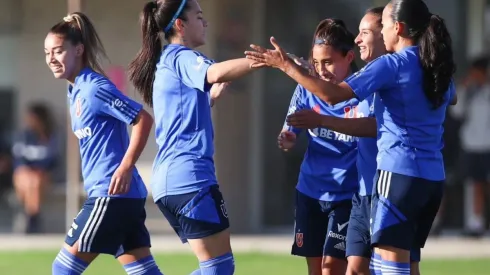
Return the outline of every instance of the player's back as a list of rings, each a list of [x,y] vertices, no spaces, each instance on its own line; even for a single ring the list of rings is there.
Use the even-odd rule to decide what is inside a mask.
[[[209,92],[210,85],[206,83],[204,67],[209,65],[210,61],[199,53],[181,45],[170,44],[164,48],[156,71],[153,89],[153,106],[155,118],[158,152],[154,164],[153,170],[152,189],[154,193],[154,199],[158,200],[161,196],[189,193],[217,183],[216,178],[213,158],[214,152],[213,140],[214,136],[211,115]]]
[[[351,199],[353,194],[358,191],[358,177],[356,165],[357,151],[357,138],[325,128],[320,127],[308,130],[308,147],[303,161],[301,167],[297,189],[301,192],[313,198],[325,201],[338,201],[346,199]],[[352,118],[356,117],[356,113],[358,101],[354,99],[331,106],[305,89],[301,85],[297,85],[301,91],[303,104],[302,108],[307,109],[312,109],[320,114],[345,118]]]
[[[105,77],[89,69],[84,69],[76,78],[73,86],[69,87],[68,95],[73,133],[79,140],[84,187],[89,197],[107,197],[111,179],[114,173],[121,163],[129,144],[127,126],[139,111],[134,108],[131,103],[120,99],[116,94],[121,92]],[[114,197],[141,198],[146,198],[147,190],[136,168],[133,168],[132,181],[129,192],[123,195],[117,195]]]
[[[442,106],[435,108],[427,98],[423,88],[423,73],[419,58],[418,46],[412,46],[394,54],[382,56],[381,59],[385,59],[395,70],[395,78],[392,84],[379,90],[379,96],[375,98],[376,112],[379,132],[378,147],[380,151],[378,158],[378,168],[406,175],[434,180],[443,180],[445,176],[441,150],[443,146],[443,123],[445,119],[446,109],[455,90],[451,85]]]

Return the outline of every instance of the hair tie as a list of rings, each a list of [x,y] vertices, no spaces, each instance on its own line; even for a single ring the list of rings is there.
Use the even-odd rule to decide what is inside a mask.
[[[67,23],[73,22],[74,21],[74,17],[70,14],[66,16],[63,18],[63,22],[64,21]]]
[[[324,39],[319,38],[315,39],[314,43],[315,45],[319,45],[326,44],[327,41]]]
[[[182,13],[183,9],[185,6],[187,1],[186,0],[182,0],[182,1],[178,9],[172,19],[169,23],[164,30],[164,33],[167,33],[173,26],[176,20],[180,15]]]

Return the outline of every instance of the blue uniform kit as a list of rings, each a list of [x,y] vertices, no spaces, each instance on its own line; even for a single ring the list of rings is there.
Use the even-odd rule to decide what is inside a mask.
[[[308,136],[309,144],[302,164],[296,190],[295,225],[295,238],[292,248],[292,254],[305,257],[321,257],[326,255],[338,258],[345,258],[346,245],[345,241],[351,208],[351,200],[354,193],[358,192],[358,178],[356,165],[357,149],[357,138],[324,128],[308,129]],[[330,106],[299,85],[298,85],[293,95],[289,108],[288,115],[302,109],[312,109],[321,114],[345,118],[351,118],[355,116],[358,102],[356,99]],[[300,130],[285,125],[284,129],[300,135]]]

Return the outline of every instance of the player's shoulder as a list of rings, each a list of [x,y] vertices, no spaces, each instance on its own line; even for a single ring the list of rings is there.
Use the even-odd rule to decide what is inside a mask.
[[[86,73],[84,80],[82,92],[83,96],[87,97],[91,97],[97,93],[101,90],[105,90],[107,91],[111,90],[116,87],[115,86],[107,77],[99,73],[94,71],[91,71]]]
[[[392,54],[386,54],[376,58],[369,62],[363,67],[352,75],[351,78],[354,78],[365,73],[366,72],[371,72],[370,76],[374,72],[378,73],[380,71],[392,71],[396,72],[398,70],[398,66],[399,62],[397,60],[398,58]],[[383,77],[383,75],[378,75],[378,77]]]
[[[367,65],[374,64],[372,65],[379,64],[384,64],[390,66],[396,67],[396,66],[402,58],[398,53],[389,53],[380,56],[368,63]]]
[[[295,89],[295,93],[302,94],[306,92],[307,92],[306,88],[300,84],[297,84],[297,85]]]
[[[204,54],[200,52],[182,45],[181,45],[172,44],[165,47],[163,53],[164,53],[164,57],[169,58],[188,57],[192,58],[193,57],[198,57],[207,58]]]

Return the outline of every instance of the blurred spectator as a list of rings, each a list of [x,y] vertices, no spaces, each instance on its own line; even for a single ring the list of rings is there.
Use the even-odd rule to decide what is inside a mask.
[[[25,212],[27,220],[26,233],[40,233],[40,210],[42,202],[43,194],[50,180],[50,174],[56,163],[57,159],[57,141],[54,134],[54,122],[50,110],[46,105],[40,103],[36,103],[29,106],[25,119],[26,128],[16,137],[12,150],[14,161],[14,171],[13,178],[15,191],[21,207]]]
[[[10,146],[6,139],[6,134],[2,128],[0,128],[0,197],[6,195],[8,190],[12,189],[12,160],[10,151]],[[0,122],[0,127],[2,125]]]
[[[473,236],[479,236],[483,234],[485,230],[485,223],[484,219],[485,207],[484,203],[485,197],[485,189],[488,185],[488,180],[490,164],[490,83],[488,76],[489,59],[486,57],[480,57],[473,60],[467,75],[461,84],[458,88],[458,104],[450,109],[453,116],[461,121],[460,136],[464,162],[463,162],[465,178],[471,181],[473,185],[472,215],[465,217],[465,230],[468,235]]]

